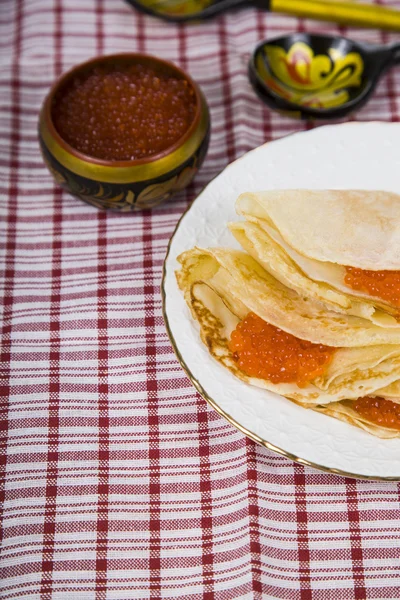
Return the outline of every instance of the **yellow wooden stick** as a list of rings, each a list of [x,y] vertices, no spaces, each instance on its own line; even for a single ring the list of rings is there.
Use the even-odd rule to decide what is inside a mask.
[[[328,21],[344,25],[400,31],[400,11],[387,7],[372,5],[337,1],[311,0],[271,0],[270,5],[270,10],[274,12],[279,12],[293,15],[299,17]]]

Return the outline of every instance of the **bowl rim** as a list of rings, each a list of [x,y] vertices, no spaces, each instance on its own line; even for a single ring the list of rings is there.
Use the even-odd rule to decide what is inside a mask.
[[[42,115],[49,133],[66,152],[86,163],[106,167],[122,168],[147,165],[154,163],[178,150],[191,136],[196,130],[199,124],[203,105],[201,92],[198,85],[188,73],[171,62],[146,53],[117,53],[98,56],[78,64],[65,72],[53,83],[43,103]],[[183,135],[172,145],[157,154],[139,159],[123,161],[104,160],[84,154],[66,142],[58,132],[53,122],[52,115],[52,103],[55,95],[60,88],[81,71],[97,64],[103,64],[109,61],[115,61],[119,59],[133,59],[133,62],[144,62],[148,64],[156,64],[175,72],[183,79],[189,82],[195,94],[196,104],[196,110],[193,121]]]

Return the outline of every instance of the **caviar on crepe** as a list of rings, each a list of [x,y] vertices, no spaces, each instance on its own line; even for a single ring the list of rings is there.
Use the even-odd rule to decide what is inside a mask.
[[[253,313],[249,313],[237,326],[230,336],[229,348],[240,369],[249,376],[268,380],[274,383],[296,383],[299,387],[303,387],[317,377],[323,375],[333,356],[335,348],[302,340],[264,321]]]
[[[356,400],[353,405],[353,409],[367,420],[379,426],[393,429],[400,430],[400,405],[389,400],[379,397],[363,397]]]
[[[400,271],[373,271],[350,267],[346,267],[345,283],[351,288],[379,298],[392,305],[400,307]]]

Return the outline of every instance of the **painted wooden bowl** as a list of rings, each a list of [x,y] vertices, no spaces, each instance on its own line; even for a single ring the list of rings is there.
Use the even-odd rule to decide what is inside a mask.
[[[72,194],[99,208],[128,212],[151,208],[166,201],[189,184],[200,167],[204,159],[208,148],[210,131],[210,119],[207,103],[199,87],[189,75],[171,63],[151,56],[140,54],[118,54],[93,59],[77,66],[63,75],[53,86],[45,100],[39,117],[39,139],[44,160],[56,182]],[[83,78],[94,69],[120,65],[146,65],[174,78],[186,80],[193,89],[195,99],[194,117],[189,127],[175,143],[161,152],[147,157],[134,160],[106,160],[92,157],[74,148],[61,137],[54,124],[53,111],[54,103],[72,81],[78,77]]]

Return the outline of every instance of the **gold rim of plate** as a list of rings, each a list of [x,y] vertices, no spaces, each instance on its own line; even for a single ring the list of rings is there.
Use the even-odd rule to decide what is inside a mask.
[[[234,419],[231,415],[221,408],[216,400],[210,396],[190,370],[178,348],[169,323],[166,307],[166,296],[165,285],[167,273],[167,261],[169,257],[172,242],[179,229],[181,221],[211,182],[223,172],[222,170],[218,175],[211,180],[201,191],[180,217],[168,243],[166,254],[163,265],[161,286],[162,304],[162,313],[168,336],[175,354],[182,368],[195,388],[211,407],[237,429],[246,436],[255,442],[276,453],[304,466],[310,467],[325,472],[355,479],[375,481],[400,481],[400,475],[396,476],[377,476],[354,473],[321,465],[312,461],[306,460],[271,443],[250,431]]]

